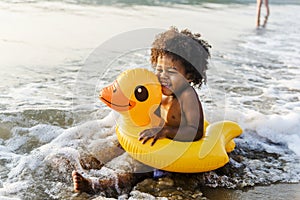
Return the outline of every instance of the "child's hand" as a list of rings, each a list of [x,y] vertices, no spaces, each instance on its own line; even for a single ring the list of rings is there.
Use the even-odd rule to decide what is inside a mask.
[[[166,136],[163,132],[161,127],[159,127],[155,128],[147,129],[143,131],[138,135],[140,135],[139,140],[143,142],[141,143],[144,144],[150,139],[153,138],[153,140],[151,144],[152,147],[158,139],[161,138],[165,138]]]

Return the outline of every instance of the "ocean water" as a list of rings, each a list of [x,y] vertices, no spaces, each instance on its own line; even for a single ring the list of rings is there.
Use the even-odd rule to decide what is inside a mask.
[[[245,199],[240,189],[260,185],[272,185],[271,194],[264,194],[258,187],[258,196],[250,192],[248,198],[277,198],[275,192],[284,193],[273,184],[282,183],[296,183],[286,194],[288,199],[298,199],[297,187],[300,180],[300,131],[300,40],[299,36],[300,22],[300,1],[270,1],[271,16],[265,28],[255,29],[255,2],[249,0],[245,1],[120,1],[35,1],[17,0],[15,1],[0,1],[0,54],[0,199],[68,199],[75,198],[72,187],[71,174],[72,169],[82,169],[79,156],[83,153],[94,153],[106,145],[113,145],[114,114],[98,100],[98,93],[101,88],[115,79],[117,75],[126,69],[137,67],[150,68],[149,59],[149,47],[155,35],[173,25],[201,33],[213,46],[208,74],[208,83],[198,91],[204,107],[206,118],[211,122],[225,119],[236,121],[241,125],[244,131],[243,135],[236,139],[237,146],[229,165],[232,169],[240,169],[235,176],[227,176],[212,172],[208,173],[207,186],[212,188],[237,189],[228,199]],[[235,159],[242,154],[243,160]]]

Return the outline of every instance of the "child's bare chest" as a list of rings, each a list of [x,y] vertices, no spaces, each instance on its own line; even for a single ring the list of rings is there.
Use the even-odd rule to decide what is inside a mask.
[[[167,126],[173,126],[178,127],[180,124],[182,119],[181,112],[181,108],[178,99],[174,98],[170,98],[166,97],[168,98],[163,98],[161,103],[161,117],[164,119]]]

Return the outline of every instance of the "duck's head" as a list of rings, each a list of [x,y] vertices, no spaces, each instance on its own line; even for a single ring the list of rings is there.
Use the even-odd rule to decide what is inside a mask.
[[[115,81],[110,85],[102,89],[99,96],[99,99],[111,108],[119,112],[124,117],[129,117],[132,122],[136,125],[141,126],[146,126],[151,122],[150,113],[153,113],[158,107],[161,101],[161,86],[155,74],[147,69],[138,68],[134,69],[128,70],[119,75]]]

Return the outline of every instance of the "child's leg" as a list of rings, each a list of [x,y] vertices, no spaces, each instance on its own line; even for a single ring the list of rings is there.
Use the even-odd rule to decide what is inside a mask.
[[[81,171],[84,170],[89,170],[93,169],[98,170],[104,165],[109,162],[116,157],[121,156],[124,152],[124,150],[120,145],[115,135],[113,135],[107,137],[103,139],[98,139],[93,141],[85,148],[89,150],[89,151],[85,150],[80,152],[80,167],[77,167],[77,170]]]
[[[134,179],[133,174],[123,173],[117,174],[113,176],[103,177],[99,178],[91,177],[86,177],[80,173],[76,171],[72,171],[72,175],[74,186],[74,191],[77,192],[85,192],[89,194],[95,194],[101,192],[103,192],[107,194],[105,195],[112,196],[116,196],[128,191],[131,189],[132,185]]]
[[[95,173],[99,175],[99,177],[95,178],[90,177],[86,177],[78,172],[73,170],[72,175],[74,184],[74,188],[75,192],[84,192],[92,194],[100,192],[100,191],[105,193],[109,196],[114,196],[122,194],[125,192],[129,192],[138,179],[144,175],[145,177],[147,173],[152,169],[136,161],[132,158],[126,153],[125,153],[120,156],[112,160],[108,163],[102,168]]]
[[[120,145],[117,139],[117,137],[114,133],[114,135],[107,137],[103,139],[99,139],[92,142],[91,143],[87,148],[89,150],[93,157],[94,157],[102,163],[106,164],[107,163],[111,161],[113,159],[123,154],[124,152],[123,148]]]

